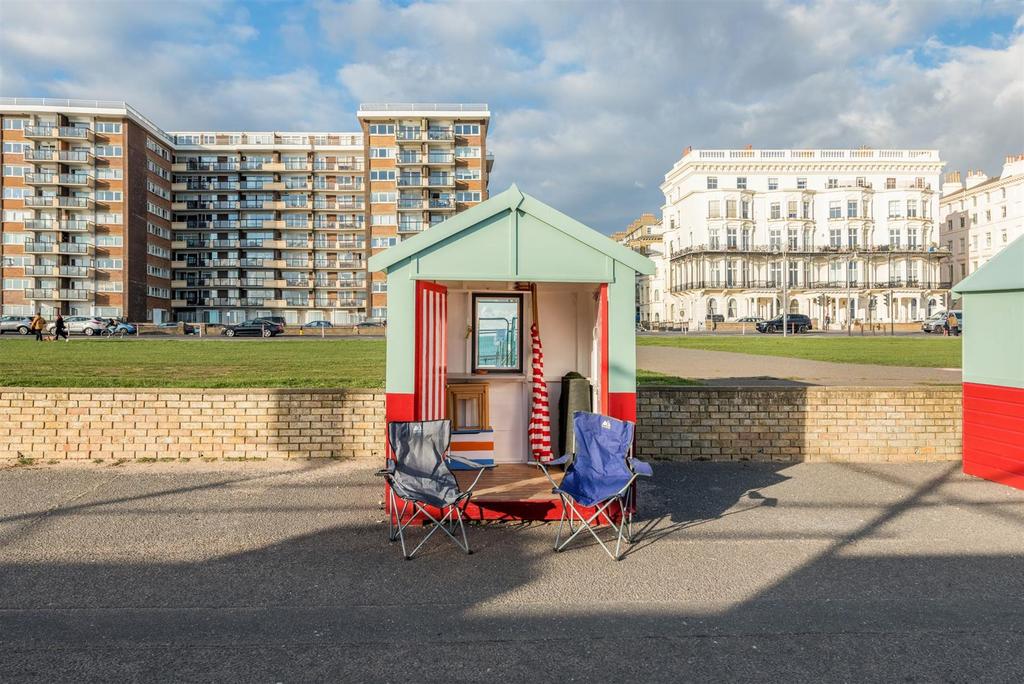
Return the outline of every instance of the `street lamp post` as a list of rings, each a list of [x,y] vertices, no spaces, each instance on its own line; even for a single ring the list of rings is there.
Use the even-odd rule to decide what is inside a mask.
[[[788,227],[787,234],[783,243],[782,284],[783,288],[782,297],[782,312],[783,336],[787,337],[788,287]]]

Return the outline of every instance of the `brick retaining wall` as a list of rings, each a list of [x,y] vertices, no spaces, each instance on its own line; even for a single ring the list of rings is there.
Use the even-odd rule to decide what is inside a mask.
[[[641,458],[681,460],[788,460],[866,462],[958,461],[961,457],[961,390],[959,386],[935,388],[794,387],[790,388],[721,388],[699,387],[643,388],[638,394],[637,452]]]
[[[67,458],[252,458],[285,457],[383,458],[384,392],[369,390],[343,390],[33,389],[0,390],[0,460],[20,455],[40,459]],[[961,388],[867,388],[845,387],[771,388],[650,387],[638,392],[638,453],[642,458],[684,460],[924,461],[961,459]]]
[[[186,457],[227,458],[384,457],[381,445],[384,415],[383,392],[301,389],[206,390],[174,389],[84,389],[68,390],[48,389],[9,389],[0,391],[0,458],[16,458],[19,454],[35,458],[125,458]]]

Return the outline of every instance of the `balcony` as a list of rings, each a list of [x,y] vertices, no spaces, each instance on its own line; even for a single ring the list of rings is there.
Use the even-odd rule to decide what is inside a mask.
[[[58,159],[60,163],[72,165],[77,164],[91,164],[93,159],[91,152],[84,150],[65,150],[58,153]]]
[[[214,298],[207,298],[202,300],[202,306],[215,307],[242,306],[247,305],[242,303],[244,300],[237,298],[224,298],[216,297]]]
[[[396,162],[398,166],[421,165],[424,163],[423,156],[417,153],[404,153],[404,152],[397,155]]]
[[[455,202],[450,199],[431,199],[429,202],[429,208],[432,210],[455,210]]]
[[[206,210],[213,211],[217,211],[236,210],[240,208],[240,202],[236,200],[189,200],[184,202],[176,202],[172,203],[172,210],[177,211],[202,211]]]
[[[23,153],[25,161],[42,162],[55,162],[58,158],[58,154],[57,150],[47,149],[25,149]]]
[[[182,308],[195,306],[195,303],[184,300],[176,299],[171,299],[171,307],[176,309],[177,308]]]
[[[73,278],[82,278],[90,276],[91,267],[80,266],[59,266],[59,273],[60,277]]]
[[[398,198],[397,205],[398,210],[415,210],[419,211],[425,209],[427,205],[426,201],[422,199],[402,198]]]
[[[306,240],[286,240],[284,241],[276,241],[281,243],[279,247],[280,249],[295,250],[306,250],[310,249],[311,245],[310,241]]]
[[[340,289],[362,289],[366,287],[367,283],[366,279],[341,279],[334,286]]]
[[[239,171],[239,161],[211,162],[186,161],[188,162],[177,162],[172,164],[172,172],[235,172]]]
[[[50,173],[26,173],[24,176],[24,181],[26,185],[39,186],[51,185],[56,186],[58,183],[58,174]]]
[[[27,289],[25,292],[25,298],[33,300],[56,301],[86,301],[91,298],[92,292],[84,289]]]
[[[366,299],[339,299],[335,305],[339,308],[359,308],[361,309],[366,307]]]
[[[399,222],[398,227],[398,233],[415,233],[422,232],[426,227],[425,222]]]
[[[356,269],[365,270],[366,266],[366,262],[363,260],[339,260],[336,267],[342,269]]]
[[[399,187],[424,187],[424,179],[419,176],[399,176],[397,183]]]
[[[237,278],[208,278],[199,281],[196,285],[190,285],[190,287],[238,287],[244,285],[244,280]]]
[[[311,228],[311,223],[308,221],[283,221],[279,229],[289,231],[309,231]]]
[[[26,207],[52,207],[56,206],[56,196],[52,195],[34,195],[30,196],[25,196],[23,200]]]
[[[454,165],[455,161],[454,153],[429,153],[427,157],[427,165]]]
[[[58,275],[59,269],[57,266],[45,265],[28,265],[24,267],[24,273],[26,276],[47,277],[54,277]]]
[[[58,244],[60,243],[49,241],[26,241],[24,244],[24,252],[30,254],[58,254],[59,252]]]
[[[90,197],[80,197],[58,196],[57,199],[57,205],[62,208],[69,209],[89,209],[93,203],[93,199]]]
[[[348,160],[332,161],[318,160],[314,162],[312,170],[317,173],[329,172],[364,171],[364,164],[359,160]]]
[[[331,183],[319,179],[313,184],[312,189],[317,192],[360,192],[364,189],[361,179],[356,181],[339,183],[337,182]]]
[[[426,139],[430,141],[453,141],[454,137],[453,128],[435,128],[433,127],[428,129]]]
[[[38,300],[51,301],[56,300],[57,291],[53,289],[26,289],[24,292],[24,298],[31,300]]]
[[[400,142],[418,142],[422,140],[422,130],[419,128],[414,128],[410,127],[404,128],[401,127],[396,130],[396,140]]]
[[[286,200],[280,210],[293,211],[302,211],[309,210],[312,204],[307,200]]]

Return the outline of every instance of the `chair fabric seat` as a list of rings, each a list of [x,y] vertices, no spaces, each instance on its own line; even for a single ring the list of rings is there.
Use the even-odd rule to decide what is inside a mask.
[[[454,504],[462,495],[456,479],[444,461],[450,442],[450,425],[447,421],[389,423],[390,442],[395,452],[394,472],[392,476],[392,486],[401,498],[440,507]]]
[[[594,413],[578,412],[574,416],[574,428],[576,443],[576,457],[557,491],[567,495],[583,506],[594,506],[618,494],[634,477],[624,456],[628,451],[633,440],[633,424]]]

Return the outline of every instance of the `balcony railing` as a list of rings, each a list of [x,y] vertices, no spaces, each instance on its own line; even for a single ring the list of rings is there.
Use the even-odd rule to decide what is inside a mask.
[[[25,161],[36,161],[43,162],[56,161],[58,153],[56,150],[46,149],[25,149],[23,153]]]
[[[61,266],[59,269],[59,275],[62,277],[87,277],[89,274],[91,269],[89,267],[81,266]]]
[[[428,153],[427,164],[452,164],[456,161],[453,153]]]
[[[59,161],[63,163],[90,163],[92,156],[90,152],[82,150],[68,150],[66,151],[60,151],[58,154]]]
[[[26,276],[57,276],[59,271],[58,266],[44,265],[28,265],[24,267],[24,272]]]
[[[424,184],[424,179],[419,176],[399,176],[397,183],[399,187],[422,187]]]
[[[791,290],[825,289],[844,290],[878,290],[908,288],[915,289],[936,290],[949,289],[953,284],[949,281],[926,281],[915,279],[897,279],[867,282],[859,280],[819,280],[803,281],[798,279],[784,285]],[[783,288],[783,279],[756,280],[740,278],[730,279],[726,278],[699,280],[685,280],[671,286],[671,291],[676,292],[693,289],[765,289],[778,290]]]
[[[786,253],[793,255],[854,255],[866,257],[895,253],[933,254],[939,257],[949,256],[950,252],[947,247],[936,245],[924,245],[906,246],[885,244],[852,247],[848,245],[828,245],[820,246],[808,245],[801,247],[787,248]],[[683,248],[672,252],[670,258],[674,259],[701,253],[731,253],[739,255],[749,255],[762,256],[783,254],[782,245],[757,245],[745,248],[725,244],[711,245],[702,244],[692,247]]]

